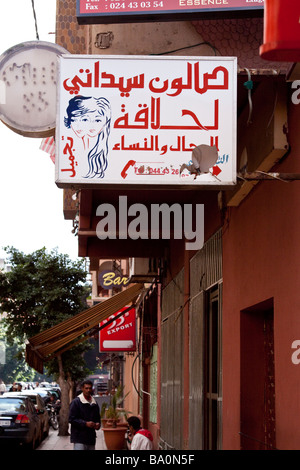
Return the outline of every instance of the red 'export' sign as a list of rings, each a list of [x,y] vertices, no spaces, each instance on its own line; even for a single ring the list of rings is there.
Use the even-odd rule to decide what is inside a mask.
[[[105,325],[109,320],[113,319],[123,311],[127,311],[122,316],[115,320],[106,327],[101,329],[99,335],[99,352],[112,352],[116,351],[123,352],[136,350],[136,320],[135,309],[133,308],[128,311],[125,306],[107,319],[100,323],[100,326]]]
[[[137,16],[141,17],[147,15],[172,15],[188,13],[194,13],[216,11],[255,10],[262,9],[264,5],[264,0],[150,0],[146,1],[142,0],[133,1],[129,0],[122,1],[108,0],[77,0],[77,17],[95,17],[100,16],[104,17],[125,16]]]

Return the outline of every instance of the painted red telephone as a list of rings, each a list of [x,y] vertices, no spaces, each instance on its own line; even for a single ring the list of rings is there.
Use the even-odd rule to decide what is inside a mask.
[[[127,171],[130,167],[135,165],[136,162],[132,160],[129,160],[125,166],[124,167],[121,173],[122,178],[125,179],[127,176]]]

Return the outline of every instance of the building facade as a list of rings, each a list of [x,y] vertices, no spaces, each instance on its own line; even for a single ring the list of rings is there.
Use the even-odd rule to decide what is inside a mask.
[[[93,260],[146,258],[155,269],[143,269],[148,291],[137,309],[139,345],[137,353],[125,360],[125,387],[133,392],[127,408],[142,416],[144,424],[154,433],[156,447],[163,449],[298,449],[300,436],[297,426],[299,377],[295,355],[300,324],[298,318],[298,232],[297,203],[300,196],[299,177],[299,134],[300,110],[293,86],[298,75],[289,75],[291,63],[265,61],[259,55],[259,47],[263,41],[263,17],[258,16],[205,19],[194,18],[190,21],[78,25],[74,1],[57,1],[57,19],[56,42],[73,54],[124,55],[168,54],[186,56],[236,56],[238,61],[237,118],[237,184],[231,189],[162,190],[158,193],[147,188],[132,190],[120,187],[113,191],[100,188],[78,190],[76,203],[70,196],[74,191],[64,188],[65,216],[72,219],[78,214],[78,254]],[[193,252],[185,250],[184,240],[98,240],[95,231],[97,205],[102,202],[115,203],[120,194],[128,196],[129,203],[176,202],[205,205],[204,248]]]

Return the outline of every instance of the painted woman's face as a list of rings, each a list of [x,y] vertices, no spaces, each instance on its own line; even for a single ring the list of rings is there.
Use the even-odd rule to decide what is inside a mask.
[[[97,112],[98,113],[91,113],[86,117],[88,118],[86,122],[87,130],[87,135],[90,137],[94,137],[98,135],[102,130],[104,126],[106,121],[105,116],[102,115]]]
[[[105,124],[105,117],[97,112],[98,113],[93,112],[87,113],[82,116],[72,117],[71,122],[71,127],[72,129],[78,137],[82,138],[86,136],[93,137],[97,136],[102,130]]]
[[[86,133],[85,123],[83,120],[83,116],[80,116],[76,117],[76,116],[71,118],[71,127],[77,136],[77,137],[81,138],[85,137]]]

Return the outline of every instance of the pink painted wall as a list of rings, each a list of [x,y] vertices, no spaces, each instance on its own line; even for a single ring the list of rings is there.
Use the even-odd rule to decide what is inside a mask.
[[[223,449],[240,449],[240,312],[244,309],[270,298],[274,298],[275,385],[276,401],[276,445],[278,449],[300,449],[300,429],[299,425],[300,407],[300,365],[293,364],[291,358],[293,351],[291,347],[293,341],[300,338],[300,180],[288,183],[277,181],[267,181],[260,183],[238,207],[229,209],[228,222],[224,227],[223,246],[223,434]],[[300,173],[300,105],[289,104],[289,141],[291,149],[290,155],[274,170],[289,173]]]

